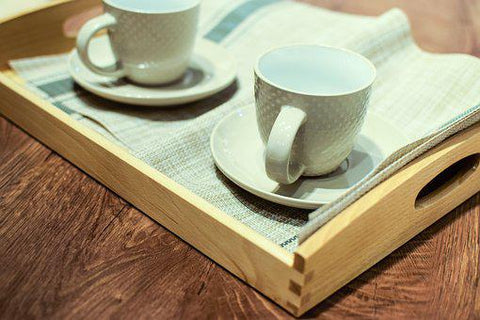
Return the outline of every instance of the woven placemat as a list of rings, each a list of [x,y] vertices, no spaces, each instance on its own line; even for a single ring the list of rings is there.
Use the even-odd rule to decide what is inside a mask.
[[[287,250],[292,252],[298,244],[299,235],[302,240],[367,191],[411,160],[455,132],[478,120],[479,110],[475,105],[480,99],[480,62],[475,58],[464,55],[435,55],[420,50],[412,40],[408,19],[400,10],[394,9],[378,17],[369,17],[343,14],[289,1],[261,0],[225,2],[203,0],[200,29],[204,37],[221,44],[234,54],[238,63],[238,81],[223,92],[205,100],[173,109],[143,108],[118,104],[93,96],[75,85],[67,70],[66,55],[42,57],[12,61],[11,65],[27,82],[27,86],[79,121],[105,135],[113,141],[127,148],[136,156]],[[233,110],[253,102],[253,66],[257,56],[274,46],[305,42],[347,47],[368,57],[377,67],[378,77],[373,90],[369,111],[389,121],[402,131],[408,139],[404,148],[390,157],[360,183],[336,201],[314,212],[289,208],[262,200],[235,186],[216,169],[209,150],[209,138],[214,125],[224,116]]]

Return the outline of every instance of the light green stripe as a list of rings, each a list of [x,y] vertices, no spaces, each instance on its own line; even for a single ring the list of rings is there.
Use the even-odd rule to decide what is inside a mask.
[[[215,42],[220,42],[228,36],[236,27],[242,23],[245,19],[256,11],[265,6],[280,1],[278,0],[252,0],[242,4],[231,12],[226,16],[213,28],[205,35],[205,38]]]
[[[68,107],[66,106],[61,102],[57,101],[58,102],[54,102],[53,105],[57,107],[59,109],[63,111],[69,115],[74,113],[74,111]]]
[[[208,32],[205,38],[215,42],[220,42],[224,39],[249,16],[258,10],[270,4],[277,2],[281,0],[250,0],[240,5],[228,14],[213,28]],[[71,76],[63,79],[57,80],[49,83],[45,83],[40,85],[36,85],[36,87],[46,93],[51,99],[69,93],[74,92],[75,88],[75,84]],[[65,112],[69,114],[73,113],[73,111],[67,107],[61,102],[52,103]]]
[[[480,109],[480,104],[477,105],[465,111],[459,115],[454,118],[450,120],[444,124],[439,128],[435,130],[433,130],[433,132],[442,130],[449,126],[453,123],[463,118],[476,111]]]
[[[58,80],[40,85],[37,85],[37,88],[41,90],[46,93],[49,97],[54,98],[61,95],[74,91],[74,86],[75,84],[72,78],[69,77],[64,79]]]

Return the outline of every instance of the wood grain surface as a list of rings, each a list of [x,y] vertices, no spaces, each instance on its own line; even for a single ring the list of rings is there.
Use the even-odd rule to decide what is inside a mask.
[[[4,119],[0,117],[0,317],[5,319],[104,318],[124,319],[135,318],[227,318],[290,318],[287,313],[96,182]],[[306,314],[304,318],[335,319],[341,318],[450,319],[480,318],[479,257],[480,236],[479,232],[480,193],[472,198]],[[406,11],[411,20],[415,38],[424,49],[437,52],[462,52],[480,55],[480,23],[474,20],[480,13],[480,1],[426,0],[395,1],[379,0],[309,1],[337,11],[376,15],[396,6]]]

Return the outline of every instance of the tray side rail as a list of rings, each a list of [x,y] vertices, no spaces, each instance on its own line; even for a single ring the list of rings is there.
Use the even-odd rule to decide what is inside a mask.
[[[352,280],[479,191],[480,187],[480,123],[455,135],[405,167],[389,179],[379,185],[326,224],[302,244],[295,252],[294,267],[300,275],[290,283],[290,287],[295,289],[296,297],[293,308],[297,309],[296,314],[300,315]]]
[[[0,20],[0,70],[4,70],[8,69],[8,60],[44,55],[64,53],[72,49],[75,45],[75,33],[69,30],[69,23],[75,29],[74,24],[80,24],[91,15],[92,10],[100,10],[101,0],[57,0],[42,6],[32,11],[25,12],[15,16]]]
[[[59,54],[71,50],[75,44],[75,35],[69,34],[65,29],[65,25],[76,19],[87,17],[101,5],[101,0],[60,0],[36,10],[0,22],[0,113],[69,161],[142,211],[219,264],[287,309],[290,296],[288,285],[292,273],[293,255],[240,222],[234,219],[151,167],[91,129],[84,127],[57,108],[33,94],[20,83],[19,79],[8,67],[8,60],[48,54]]]
[[[6,117],[56,152],[127,201],[234,274],[266,295],[279,304],[287,308],[290,297],[288,286],[293,270],[293,255],[240,222],[229,216],[146,164],[92,130],[83,126],[55,107],[25,91],[2,73],[0,73],[0,114]]]

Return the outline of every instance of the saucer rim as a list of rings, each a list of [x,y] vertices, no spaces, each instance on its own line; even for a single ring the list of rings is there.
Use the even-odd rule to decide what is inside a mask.
[[[210,136],[210,150],[216,167],[232,182],[242,189],[267,201],[295,208],[313,210],[317,209],[326,204],[330,203],[333,199],[325,200],[305,200],[277,194],[271,192],[263,191],[256,187],[235,178],[225,170],[218,160],[217,161],[218,156],[215,150],[214,141],[218,134],[218,130],[224,123],[224,122],[235,114],[243,110],[247,110],[250,108],[255,108],[255,103],[254,102],[244,105],[243,107],[237,108],[226,115],[215,125]],[[382,122],[389,123],[380,116],[372,114],[376,117],[382,119]],[[337,198],[347,191],[346,190],[338,194]]]
[[[213,65],[215,71],[216,59],[211,59],[205,53],[205,51],[216,50],[226,57],[225,64],[230,64],[227,73],[223,73],[214,81],[215,75],[207,82],[216,81],[218,85],[205,88],[199,92],[193,90],[196,86],[183,90],[179,90],[177,94],[169,93],[167,97],[155,96],[137,96],[129,94],[119,94],[100,88],[96,85],[84,79],[79,73],[74,71],[74,63],[84,64],[79,58],[77,49],[75,48],[68,54],[68,69],[69,73],[75,82],[84,89],[97,96],[116,102],[141,106],[160,107],[164,108],[173,107],[198,101],[204,99],[222,91],[232,84],[237,77],[238,67],[235,57],[226,49],[220,45],[208,39],[202,38],[198,39],[193,54],[191,55],[205,59]],[[107,39],[107,36],[103,35],[96,38],[102,38]],[[188,90],[194,91],[189,93],[185,94]]]
[[[244,110],[255,107],[255,103],[251,103],[236,109],[224,116],[215,126],[210,136],[210,149],[215,165],[229,180],[241,188],[265,200],[290,207],[293,207],[301,209],[316,209],[329,202],[325,201],[319,202],[320,201],[304,200],[298,199],[259,190],[259,189],[252,186],[247,183],[242,182],[234,178],[229,174],[224,169],[217,160],[217,158],[214,146],[214,140],[220,127],[225,120],[241,110]],[[269,199],[267,199],[272,197],[276,199],[276,201]]]

